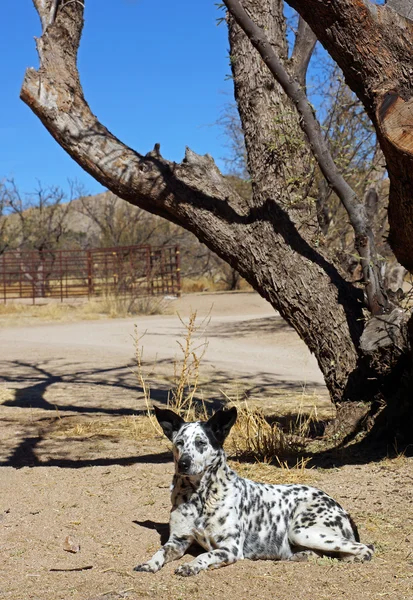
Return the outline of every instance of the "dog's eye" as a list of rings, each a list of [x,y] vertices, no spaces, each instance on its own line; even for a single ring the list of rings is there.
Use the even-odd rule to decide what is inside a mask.
[[[199,448],[205,448],[207,446],[207,442],[205,440],[199,439],[197,440],[196,441],[196,446]]]
[[[181,440],[179,440],[175,442],[175,446],[178,447],[182,447],[183,445],[183,441]]]

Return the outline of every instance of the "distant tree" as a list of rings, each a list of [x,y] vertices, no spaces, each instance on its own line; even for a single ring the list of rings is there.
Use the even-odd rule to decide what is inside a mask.
[[[7,206],[7,214],[4,221],[7,243],[6,250],[13,252],[15,259],[20,261],[21,268],[26,279],[32,283],[36,289],[36,295],[43,297],[47,294],[48,279],[56,259],[56,250],[67,249],[72,241],[69,219],[72,198],[67,196],[59,187],[44,187],[39,183],[35,192],[27,195],[22,195],[14,181],[10,180],[5,183],[2,191],[4,200]]]
[[[233,102],[227,102],[223,108],[220,116],[216,123],[221,129],[225,137],[228,154],[223,159],[229,174],[243,181],[249,180],[249,176],[248,172],[247,163],[248,158],[245,143],[244,133],[236,104]],[[249,193],[251,193],[250,186],[249,187]]]
[[[389,0],[388,6],[379,6],[367,0],[287,0],[301,14],[290,53],[282,0],[226,0],[232,72],[237,104],[243,128],[252,193],[247,200],[237,193],[209,156],[199,156],[188,149],[182,164],[171,163],[163,158],[158,145],[144,157],[125,145],[98,121],[85,100],[78,76],[76,60],[83,24],[83,2],[64,2],[54,15],[50,0],[34,0],[44,28],[38,43],[41,68],[27,70],[21,96],[65,150],[97,180],[121,198],[185,227],[241,274],[292,325],[316,357],[333,401],[338,405],[338,420],[342,434],[355,432],[366,423],[374,425],[372,433],[413,440],[413,414],[411,398],[412,367],[410,313],[386,290],[373,223],[364,195],[355,188],[351,177],[344,177],[306,95],[306,74],[317,36],[343,72],[347,83],[362,103],[373,125],[386,162],[389,179],[389,243],[401,265],[413,272],[413,178],[412,107],[413,71],[410,64],[413,39],[410,4],[407,0]],[[315,163],[344,208],[354,241],[354,256],[360,265],[361,282],[351,281],[337,257],[320,243],[320,224],[316,204],[309,194]]]
[[[110,192],[106,192],[104,196],[104,201],[98,196],[89,196],[81,195],[76,203],[76,210],[90,219],[92,231],[88,233],[90,242],[93,246],[108,247],[146,244],[152,242],[157,230],[162,228],[161,222],[146,211],[133,206]]]
[[[10,241],[10,247],[19,249],[44,251],[57,249],[67,245],[67,240],[70,235],[69,215],[71,210],[71,203],[72,197],[68,197],[62,189],[56,186],[44,187],[39,183],[35,192],[23,195],[15,184],[14,180],[9,180],[5,186],[4,193],[7,200],[9,223],[9,227],[13,227],[14,239]]]
[[[9,209],[7,188],[4,182],[0,182],[0,255],[4,253],[9,247],[11,242],[12,236],[10,229],[10,223],[8,217],[8,207]]]

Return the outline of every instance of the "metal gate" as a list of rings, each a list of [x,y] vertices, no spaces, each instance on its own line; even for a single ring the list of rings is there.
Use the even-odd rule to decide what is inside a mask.
[[[180,295],[181,288],[180,275],[180,254],[178,246],[153,247],[148,246],[130,246],[94,249],[85,251],[58,250],[38,251],[9,251],[0,256],[0,297],[5,304],[10,299],[28,298],[35,303],[37,298],[57,298],[63,300],[70,297],[98,296],[106,293],[125,294],[137,296],[148,295]]]

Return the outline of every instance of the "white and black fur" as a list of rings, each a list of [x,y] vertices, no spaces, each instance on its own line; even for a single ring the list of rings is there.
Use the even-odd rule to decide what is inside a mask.
[[[298,484],[268,485],[241,478],[228,466],[222,445],[237,417],[236,408],[215,413],[207,422],[187,423],[172,411],[155,408],[156,416],[165,434],[173,443],[175,470],[172,486],[172,508],[170,518],[170,537],[166,544],[147,562],[134,567],[136,571],[158,572],[165,563],[181,558],[193,541],[207,550],[193,560],[178,567],[174,573],[184,576],[194,575],[203,570],[222,567],[241,559],[303,560],[310,554],[332,556],[344,560],[367,561],[373,556],[373,547],[360,543],[357,529],[351,518],[335,500],[316,488]]]

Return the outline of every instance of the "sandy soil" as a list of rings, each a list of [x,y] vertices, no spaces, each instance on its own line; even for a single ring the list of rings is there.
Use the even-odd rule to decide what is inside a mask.
[[[329,600],[341,597],[348,600],[389,598],[393,600],[413,599],[413,465],[411,459],[386,460],[371,464],[349,464],[337,469],[303,471],[300,477],[330,492],[351,512],[357,522],[363,541],[376,544],[376,557],[370,564],[354,565],[327,560],[299,564],[242,561],[234,565],[186,579],[175,576],[173,563],[155,575],[132,572],[133,566],[153,553],[168,530],[169,485],[173,469],[167,444],[163,439],[143,438],[139,443],[125,436],[56,435],[69,424],[106,420],[119,420],[144,408],[137,380],[131,369],[134,365],[133,329],[135,322],[143,337],[144,358],[148,366],[156,362],[156,375],[151,378],[154,400],[165,402],[173,357],[177,352],[176,339],[183,327],[174,315],[152,317],[77,323],[47,323],[1,328],[0,358],[2,375],[0,397],[0,599],[81,600],[131,598],[199,599],[217,597],[249,598],[254,594],[263,599]],[[219,398],[221,387],[245,393],[257,401],[262,398],[268,410],[296,410],[303,385],[322,411],[331,411],[316,363],[303,344],[262,299],[254,294],[203,294],[179,300],[169,307],[186,317],[191,307],[206,315],[213,303],[212,316],[207,331],[209,343],[201,372],[209,396]],[[73,554],[63,550],[68,534],[80,543],[80,552]],[[275,477],[288,480],[290,474],[273,466]]]

